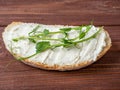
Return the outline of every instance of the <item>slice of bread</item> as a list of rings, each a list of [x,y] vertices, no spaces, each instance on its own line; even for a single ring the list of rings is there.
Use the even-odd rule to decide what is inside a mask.
[[[96,37],[78,44],[79,48],[73,47],[71,47],[67,48],[62,46],[54,49],[49,49],[30,58],[29,58],[22,60],[21,61],[31,66],[43,69],[50,70],[57,70],[61,71],[72,70],[80,69],[81,68],[89,65],[96,61],[100,58],[110,49],[111,45],[111,40],[108,33],[103,28],[97,35]],[[44,31],[42,30],[47,29],[51,31],[59,31],[60,28],[66,28],[71,27],[73,28],[77,26],[73,26],[55,25],[48,25],[29,23],[17,22],[13,22],[6,27],[2,35],[3,39],[3,40],[8,51],[16,58],[22,57],[26,57],[31,55],[35,53],[35,44],[31,42],[27,39],[21,40],[17,42],[14,42],[13,39],[18,37],[25,36],[27,37],[30,32],[34,29],[36,25],[40,25],[39,32]],[[88,35],[94,33],[100,28],[98,27],[92,26],[91,30],[89,32],[86,36],[86,37],[91,35]],[[71,38],[77,36],[76,31],[72,31],[71,33],[70,31]],[[56,38],[58,39],[62,37],[60,34],[56,34],[52,36],[52,38]],[[50,42],[54,44],[55,44],[59,42],[54,41]]]

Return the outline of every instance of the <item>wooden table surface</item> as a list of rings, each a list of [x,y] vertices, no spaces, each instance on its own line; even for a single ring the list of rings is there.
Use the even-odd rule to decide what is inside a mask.
[[[120,0],[0,0],[0,90],[73,90],[120,90]],[[62,72],[54,71],[47,71],[31,67],[24,64],[19,61],[16,61],[15,60],[11,54],[5,49],[3,41],[1,35],[4,29],[7,25],[13,21],[33,22],[45,24],[53,24],[74,25],[89,24],[93,19],[96,26],[104,26],[107,31],[109,32],[112,39],[112,46],[111,48],[106,55],[103,56],[100,60],[93,64],[85,68],[79,70],[73,71]],[[6,67],[7,64],[12,61],[15,61],[15,62],[12,63]]]

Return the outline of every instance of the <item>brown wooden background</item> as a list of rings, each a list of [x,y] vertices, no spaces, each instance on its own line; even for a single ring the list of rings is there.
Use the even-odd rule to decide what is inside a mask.
[[[91,90],[120,90],[120,0],[0,0],[0,90],[73,90],[86,90],[84,89]],[[93,20],[94,20],[94,24],[98,26],[105,26],[105,29],[109,32],[112,39],[112,43],[113,45],[107,54],[98,61],[90,66],[87,67],[79,70],[73,71],[62,72],[54,71],[47,71],[31,67],[24,64],[18,61],[11,63],[7,68],[6,66],[9,62],[15,60],[6,50],[3,43],[2,39],[1,34],[6,26],[13,21],[17,21],[32,22],[47,24],[62,24],[75,25],[88,24]]]

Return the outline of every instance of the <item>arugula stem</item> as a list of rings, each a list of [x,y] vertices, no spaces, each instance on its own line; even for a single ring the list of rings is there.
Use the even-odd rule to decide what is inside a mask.
[[[79,36],[76,37],[72,39],[68,39],[72,41],[73,41],[79,38]]]
[[[32,57],[38,54],[39,53],[35,53],[35,54],[25,57],[18,57],[17,60],[24,60]]]
[[[49,32],[49,34],[57,34],[62,33],[64,32],[58,31],[56,32]]]
[[[57,39],[49,38],[45,38],[33,37],[27,37],[31,39],[42,40],[52,40],[57,41],[61,41],[61,39]]]
[[[62,33],[64,32],[58,31],[56,32],[49,32],[48,35],[53,34],[57,34]],[[32,36],[43,36],[45,34],[42,33],[40,33],[38,34]]]

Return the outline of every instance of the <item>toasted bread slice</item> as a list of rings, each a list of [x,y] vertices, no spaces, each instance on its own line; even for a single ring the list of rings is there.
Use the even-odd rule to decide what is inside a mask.
[[[100,58],[110,49],[111,45],[111,40],[109,36],[108,32],[103,29],[97,35],[96,37],[86,41],[79,43],[78,48],[76,47],[69,47],[67,48],[62,46],[54,49],[49,49],[36,55],[32,57],[21,60],[23,62],[31,66],[43,69],[50,70],[57,70],[61,71],[72,70],[80,69],[81,68],[89,65],[96,61]],[[3,39],[3,40],[8,51],[16,58],[22,57],[26,57],[31,55],[35,53],[36,49],[35,48],[35,44],[27,39],[24,39],[17,42],[13,41],[13,39],[19,37],[23,36],[28,37],[28,33],[29,33],[34,29],[36,25],[40,25],[39,32],[44,31],[42,30],[47,29],[51,31],[51,32],[54,31],[54,32],[59,31],[60,28],[73,28],[77,26],[73,26],[55,25],[48,25],[29,23],[17,22],[13,22],[6,27],[2,35]],[[90,30],[86,36],[86,37],[91,35],[88,34],[92,34],[94,33],[100,28],[98,27],[92,26],[91,30]],[[78,31],[72,31],[68,34],[72,37],[70,38],[74,38],[77,34],[75,33]],[[56,34],[52,36],[52,38],[56,38],[58,39],[62,37],[62,35],[58,34]],[[53,44],[55,44],[59,42],[53,41],[50,42]]]

